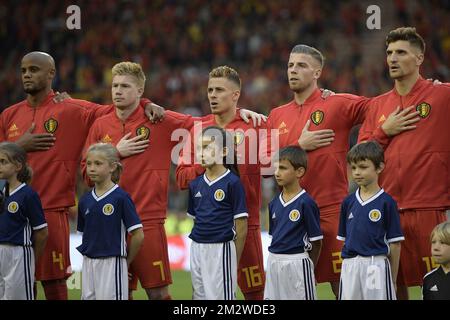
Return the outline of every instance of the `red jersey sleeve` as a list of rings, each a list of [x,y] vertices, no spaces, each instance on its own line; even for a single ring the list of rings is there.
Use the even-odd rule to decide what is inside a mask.
[[[348,119],[352,119],[353,126],[354,125],[362,124],[365,119],[369,105],[370,98],[367,98],[362,96],[358,96],[350,94],[339,94],[339,96],[344,98],[347,101],[345,109],[346,114]]]

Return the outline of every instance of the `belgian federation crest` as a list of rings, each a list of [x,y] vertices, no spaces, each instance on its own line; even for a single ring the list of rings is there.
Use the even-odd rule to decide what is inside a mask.
[[[295,209],[293,210],[291,210],[289,214],[289,219],[294,222],[299,220],[300,216],[300,214],[299,210]]]
[[[150,130],[149,128],[145,126],[142,126],[136,129],[136,136],[143,135],[144,135],[144,138],[142,139],[146,140],[148,139],[150,134]]]
[[[112,204],[108,203],[104,205],[102,210],[103,214],[107,215],[107,216],[111,215],[114,211],[114,206]]]
[[[416,111],[418,111],[421,118],[425,118],[430,114],[431,110],[431,105],[425,102],[422,102],[416,106]]]
[[[244,137],[244,132],[240,131],[236,131],[234,135],[234,141],[235,145],[239,145],[244,141],[245,135]]]
[[[376,222],[380,220],[381,218],[381,213],[378,209],[374,209],[369,212],[369,218],[372,222]]]
[[[221,189],[217,189],[214,194],[214,199],[217,201],[222,201],[225,197],[225,192]]]
[[[318,125],[323,122],[324,116],[324,112],[320,110],[315,110],[311,115],[311,121],[316,125]]]
[[[8,212],[12,213],[16,213],[18,211],[19,207],[18,203],[14,201],[10,202],[7,208]]]
[[[53,119],[55,118],[51,118],[46,121],[45,120],[44,126],[45,130],[49,133],[53,133],[57,130],[58,124],[57,120]]]

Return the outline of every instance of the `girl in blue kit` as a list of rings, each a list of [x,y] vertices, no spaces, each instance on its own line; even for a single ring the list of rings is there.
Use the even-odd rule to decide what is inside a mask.
[[[5,179],[10,193],[5,200],[4,210],[0,214],[0,300],[34,300],[35,263],[43,252],[48,235],[47,225],[39,196],[32,188],[27,185],[31,180],[32,172],[27,163],[27,155],[24,149],[14,143],[4,141],[0,146],[0,179]]]
[[[78,231],[83,233],[82,243],[77,249],[83,255],[82,278],[82,300],[128,300],[128,267],[140,249],[144,236],[142,229],[142,225],[130,196],[117,185],[122,170],[116,149],[111,144],[99,143],[93,145],[88,149],[86,163],[87,167],[86,171],[89,178],[96,186],[81,198],[78,207]],[[131,239],[128,249],[126,244],[127,232],[131,234]]]
[[[200,149],[201,165],[206,169],[205,173],[194,180],[189,184],[189,196],[188,215],[194,218],[194,228],[189,236],[192,240],[190,257],[191,275],[193,290],[193,300],[236,300],[237,276],[237,267],[245,242],[247,231],[247,212],[244,189],[239,177],[234,149],[234,140],[223,128],[211,126],[204,129],[200,138]]]

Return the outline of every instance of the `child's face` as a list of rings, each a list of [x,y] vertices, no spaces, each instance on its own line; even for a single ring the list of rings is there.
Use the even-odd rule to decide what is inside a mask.
[[[446,265],[450,263],[450,245],[444,243],[435,236],[433,236],[431,243],[431,247],[432,255],[435,261],[440,264]]]
[[[207,168],[211,167],[216,164],[221,163],[224,155],[220,150],[216,143],[213,141],[212,137],[208,136],[201,136],[199,143],[199,148],[198,153],[200,156],[200,160],[202,167]]]
[[[352,175],[353,179],[358,186],[365,187],[378,182],[378,175],[381,173],[383,166],[380,166],[380,168],[376,169],[374,163],[370,160],[366,159],[355,163],[356,162],[351,163],[351,167]]]
[[[20,171],[21,167],[21,166],[15,163],[10,161],[5,153],[1,152],[0,153],[0,179],[4,179],[7,180],[14,176]]]
[[[294,183],[298,183],[298,179],[304,175],[304,168],[302,167],[295,169],[289,160],[283,159],[275,163],[275,177],[278,185],[281,187]]]
[[[100,152],[89,152],[87,156],[86,164],[87,168],[87,174],[93,183],[101,183],[107,180],[107,179],[111,179],[111,173],[115,170],[115,166],[109,163],[104,155]]]

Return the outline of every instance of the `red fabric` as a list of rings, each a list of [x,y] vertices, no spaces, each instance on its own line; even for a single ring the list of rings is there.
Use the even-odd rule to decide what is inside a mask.
[[[431,246],[430,235],[435,226],[447,220],[447,218],[445,210],[405,210],[400,212],[400,221],[402,230],[404,234],[405,240],[401,242],[400,261],[398,277],[397,282],[399,285],[414,286],[422,285],[424,275],[438,266],[431,257]]]
[[[70,232],[67,209],[62,211],[44,211],[45,216],[48,226],[48,237],[44,251],[37,262],[35,274],[36,274],[36,280],[41,281],[45,280],[66,279],[71,275],[70,250],[69,241]]]
[[[342,261],[341,252],[343,245],[342,241],[337,240],[336,236],[338,231],[340,209],[340,205],[334,205],[320,209],[320,225],[323,235],[321,251],[318,262],[315,268],[315,275],[317,283],[330,282],[339,282]]]
[[[98,142],[107,142],[116,145],[125,134],[131,132],[131,138],[136,136],[138,128],[145,127],[150,130],[149,137],[149,147],[142,153],[121,159],[124,169],[120,178],[119,185],[130,194],[136,206],[139,215],[143,223],[156,219],[162,219],[166,218],[167,202],[167,196],[172,149],[177,145],[179,141],[171,141],[171,136],[173,131],[181,128],[190,129],[193,122],[193,117],[166,110],[164,121],[156,124],[151,123],[145,115],[143,108],[138,108],[123,122],[119,119],[115,112],[100,118],[95,121],[86,140],[82,163],[83,175],[87,180],[85,160],[86,152],[89,146]]]
[[[48,281],[42,281],[42,285],[44,290],[45,296],[47,300],[68,300],[68,296],[67,285],[65,280],[52,280]]]
[[[334,130],[335,138],[331,145],[308,152],[308,167],[305,175],[300,182],[302,186],[314,199],[319,207],[323,207],[341,203],[348,193],[348,189],[346,155],[349,148],[349,135],[351,128],[364,120],[367,106],[367,98],[346,94],[336,94],[325,99],[321,99],[321,91],[317,88],[302,105],[298,105],[295,100],[285,105],[273,109],[269,116],[269,125],[274,129],[278,129],[279,137],[279,147],[282,148],[291,145],[298,145],[298,140],[307,121],[311,119],[313,113],[322,111],[323,117],[322,121],[316,125],[311,120],[310,131],[329,129]]]
[[[238,131],[244,132],[246,139],[236,146],[237,150],[238,166],[241,181],[244,187],[246,195],[246,202],[249,213],[248,222],[248,226],[260,226],[259,218],[261,205],[261,168],[263,167],[258,156],[266,154],[270,157],[270,143],[266,143],[271,137],[266,124],[263,123],[260,127],[254,128],[252,123],[244,123],[238,112],[233,121],[226,125],[225,129],[230,130],[234,133]],[[208,126],[217,125],[213,117],[209,120],[203,121],[197,129],[191,129],[191,138],[188,143],[191,143],[190,154],[183,154],[180,158],[180,162],[176,170],[176,178],[178,186],[182,189],[187,188],[190,181],[194,180],[197,176],[203,173],[204,171],[200,164],[193,163],[195,156],[195,148],[194,143],[196,138],[195,134],[200,134],[202,129]],[[255,141],[250,142],[250,131],[255,133],[254,137],[256,137]],[[256,147],[252,150],[251,144]]]
[[[450,202],[450,106],[450,86],[445,84],[435,85],[421,77],[416,83],[410,93],[405,96],[400,96],[395,89],[372,99],[366,120],[360,130],[359,141],[364,141],[373,139],[379,141],[385,149],[385,158],[386,166],[380,177],[380,184],[397,202],[400,210],[415,208],[450,208]],[[399,106],[403,109],[412,105],[417,106],[423,103],[430,105],[429,114],[421,118],[416,129],[398,134],[390,139],[382,131],[381,126],[386,118]]]
[[[53,133],[56,138],[55,145],[48,150],[28,153],[28,162],[34,173],[31,185],[39,194],[44,209],[52,209],[69,207],[75,205],[75,185],[76,173],[81,153],[89,128],[96,117],[111,112],[114,108],[101,106],[83,100],[67,99],[57,104],[52,100],[55,94],[51,92],[43,103],[35,108],[31,107],[25,100],[4,110],[0,117],[0,140],[14,142],[28,130],[34,121],[36,126],[33,133],[46,133],[45,124],[50,119],[55,119],[57,126]]]
[[[265,284],[264,260],[262,251],[261,234],[260,227],[250,226],[247,232],[247,237],[238,267],[238,284],[246,300],[262,300]],[[261,299],[255,299],[261,295],[262,294]]]
[[[137,282],[138,278],[143,288],[155,288],[170,285],[172,281],[170,270],[170,266],[168,253],[167,240],[164,228],[164,222],[162,219],[159,223],[151,224],[146,224],[143,229],[144,233],[144,240],[142,246],[130,267],[130,271],[133,277],[130,282],[130,290],[137,290]]]

